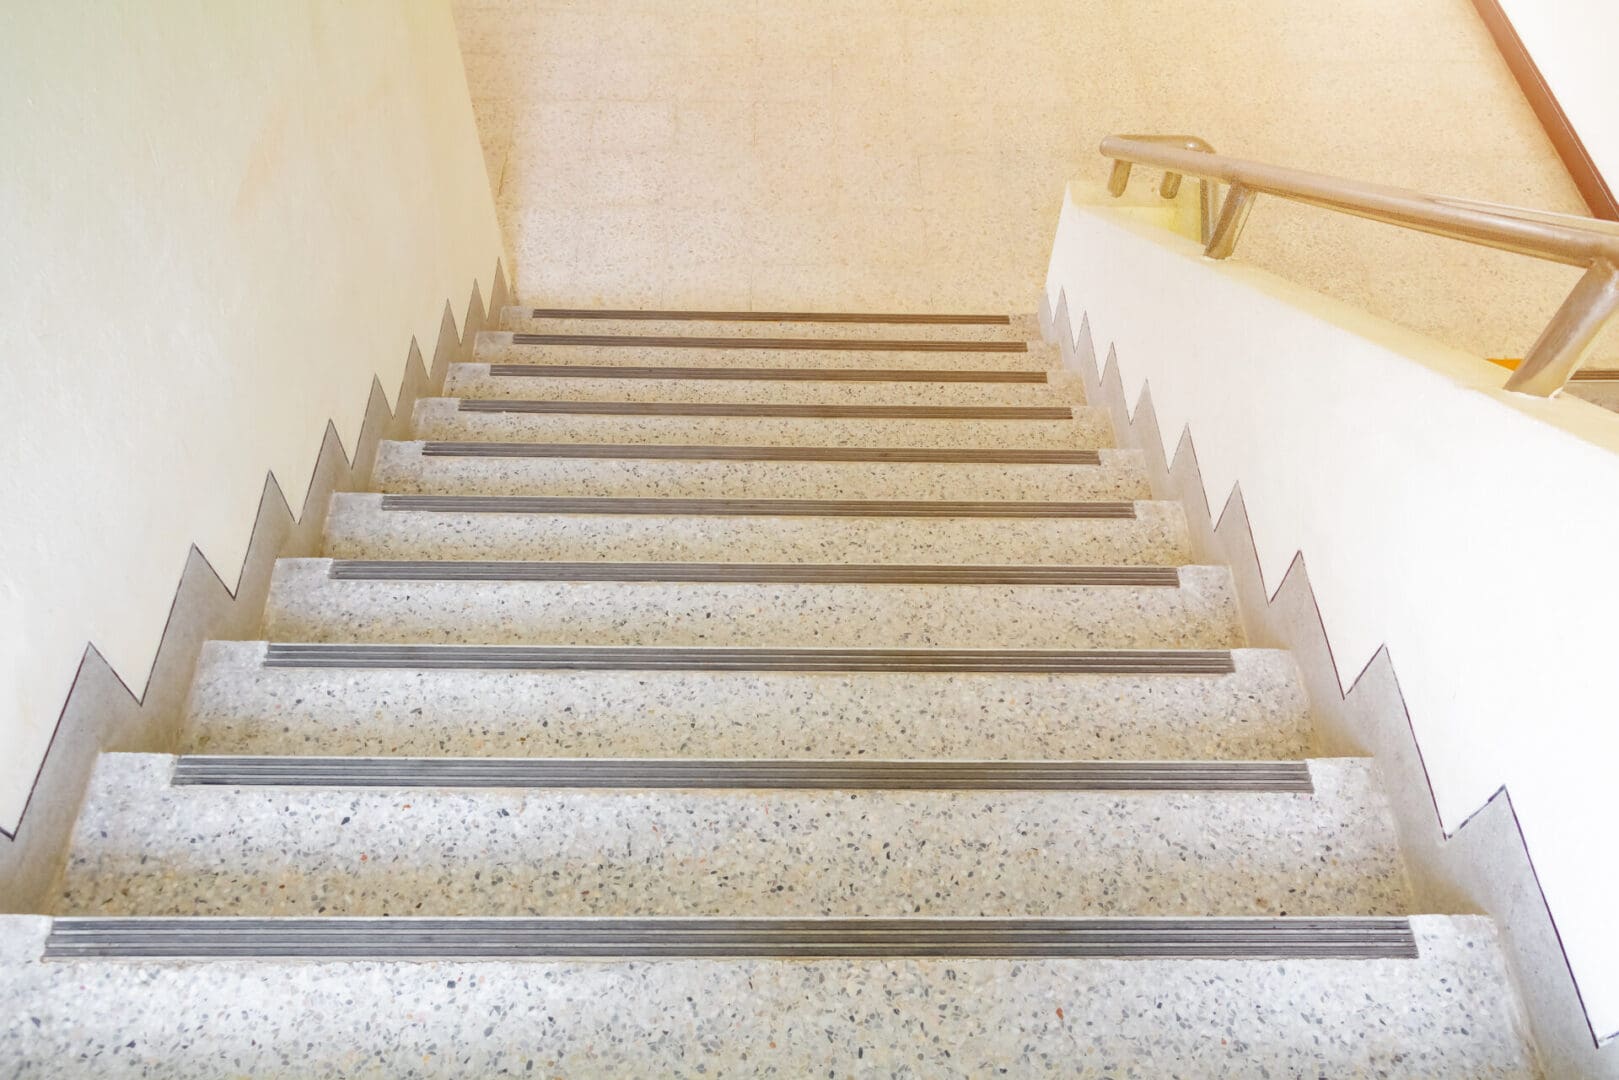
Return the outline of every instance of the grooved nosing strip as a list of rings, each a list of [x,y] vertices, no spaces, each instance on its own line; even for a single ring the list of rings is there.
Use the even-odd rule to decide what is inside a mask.
[[[1045,371],[1022,370],[844,369],[822,368],[777,368],[581,365],[553,365],[500,363],[489,365],[489,375],[496,377],[651,380],[788,381],[831,382],[903,382],[1018,384],[1047,384],[1048,377]]]
[[[1408,919],[1381,917],[1243,919],[1217,918],[818,918],[542,918],[326,917],[262,918],[177,916],[173,917],[56,917],[43,950],[47,961],[95,957],[196,958],[304,957],[314,959],[492,959],[586,957],[928,957],[1300,959],[1416,959],[1419,952]]]
[[[1065,566],[877,564],[685,563],[624,563],[602,562],[351,560],[339,559],[330,562],[328,577],[335,580],[359,580],[736,583],[983,584],[1179,587],[1179,573],[1174,566]]]
[[[603,402],[461,398],[457,410],[464,413],[504,413],[558,415],[827,419],[972,420],[1063,421],[1073,420],[1073,410],[1066,406],[957,406],[708,403],[658,402]]]
[[[1240,762],[1004,761],[744,760],[317,757],[184,755],[177,759],[171,783],[184,786],[302,786],[325,787],[766,789],[1158,791],[1313,794],[1309,765],[1301,761]]]
[[[544,443],[500,443],[431,441],[422,443],[422,456],[433,457],[552,458],[820,462],[1048,464],[1079,465],[1102,465],[1100,452],[1095,449],[1068,450],[758,446],[715,446],[640,444]]]
[[[1580,382],[1619,382],[1619,369],[1583,369],[1573,373],[1569,380]]]
[[[574,309],[536,308],[531,310],[531,318],[660,321],[806,322],[941,325],[1011,325],[1010,315],[975,314],[836,313],[810,312]]]
[[[893,352],[947,352],[1024,353],[1028,351],[1027,342],[982,340],[931,340],[804,338],[773,338],[613,335],[513,333],[512,344],[523,346],[539,346],[544,345],[664,348],[787,350]]]
[[[386,494],[381,497],[381,510],[463,513],[509,513],[686,516],[786,516],[974,518],[1135,519],[1134,502],[1023,502],[1019,501],[979,502],[884,500],[705,499],[517,496],[459,496]]]
[[[433,670],[537,670],[871,672],[1229,675],[1236,669],[1229,650],[923,650],[719,648],[700,647],[419,645],[270,642],[262,664],[268,668],[327,668]]]

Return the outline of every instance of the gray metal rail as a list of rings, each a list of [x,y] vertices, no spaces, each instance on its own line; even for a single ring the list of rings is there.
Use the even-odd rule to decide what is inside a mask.
[[[1165,169],[1161,195],[1175,197],[1183,174],[1203,181],[1202,226],[1206,255],[1219,260],[1230,256],[1258,195],[1264,194],[1445,237],[1583,268],[1586,272],[1507,383],[1506,389],[1545,397],[1557,392],[1572,378],[1602,330],[1619,310],[1619,224],[1583,217],[1433,195],[1236,158],[1217,153],[1203,140],[1188,136],[1111,135],[1103,140],[1100,153],[1114,161],[1108,189],[1115,197],[1124,193],[1134,164]],[[1211,184],[1224,183],[1230,187],[1216,214]]]

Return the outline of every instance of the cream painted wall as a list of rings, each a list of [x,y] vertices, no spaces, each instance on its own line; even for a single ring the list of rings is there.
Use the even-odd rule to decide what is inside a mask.
[[[1031,311],[1067,180],[1107,175],[1096,145],[1109,132],[1198,132],[1229,153],[1431,191],[1579,213],[1585,208],[1469,0],[904,0],[614,0],[454,0],[469,78],[520,296],[561,305]],[[1566,269],[1262,199],[1237,257],[1486,356],[1522,356],[1577,276]]]
[[[1610,0],[1501,0],[1501,5],[1611,189],[1619,189],[1619,82],[1615,77],[1613,51],[1619,39],[1619,5]]]
[[[1610,679],[1618,640],[1619,578],[1591,571],[1580,554],[1609,550],[1619,527],[1619,417],[1572,398],[1529,398],[1503,393],[1501,369],[1254,269],[1204,260],[1193,242],[1116,210],[1079,205],[1071,196],[1060,219],[1046,287],[1052,311],[1064,295],[1073,325],[1088,317],[1100,364],[1115,346],[1126,400],[1133,407],[1148,384],[1168,458],[1189,430],[1210,504],[1217,511],[1239,483],[1268,592],[1276,591],[1296,553],[1302,552],[1344,689],[1386,643],[1446,830],[1453,831],[1505,783],[1592,1022],[1599,1034],[1619,1030],[1619,935],[1614,934],[1613,826],[1619,819],[1619,790],[1611,777],[1619,749]]]
[[[352,451],[374,377],[395,394],[413,335],[431,350],[447,299],[460,306],[475,279],[486,297],[501,248],[449,8],[438,0],[121,3],[62,0],[0,9],[0,359],[8,404],[0,467],[0,826],[13,829],[87,641],[93,642],[138,695],[145,683],[189,545],[194,541],[228,584],[237,578],[268,468],[294,507],[301,506],[328,417]]]

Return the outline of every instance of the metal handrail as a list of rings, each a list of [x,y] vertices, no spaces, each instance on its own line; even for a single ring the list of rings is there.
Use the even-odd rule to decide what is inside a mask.
[[[1581,364],[1603,328],[1619,310],[1619,228],[1596,219],[1424,194],[1416,191],[1355,181],[1221,155],[1197,137],[1115,135],[1103,139],[1101,153],[1114,161],[1108,187],[1113,196],[1124,194],[1133,164],[1165,169],[1161,193],[1174,198],[1183,175],[1198,177],[1203,184],[1201,229],[1207,257],[1222,260],[1230,255],[1258,195],[1265,194],[1446,237],[1584,268],[1585,273],[1505,385],[1510,390],[1547,397],[1562,388]],[[1230,185],[1216,216],[1210,189],[1215,181]]]

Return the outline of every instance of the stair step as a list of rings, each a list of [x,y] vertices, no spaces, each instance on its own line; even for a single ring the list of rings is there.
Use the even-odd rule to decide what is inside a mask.
[[[591,562],[444,561],[331,560],[328,573],[331,580],[679,582],[921,584],[1027,584],[1166,587],[1176,588],[1180,583],[1177,567],[1142,567],[878,564],[623,563]]]
[[[705,337],[676,335],[622,336],[600,335],[532,335],[501,331],[479,331],[474,345],[473,362],[492,364],[517,364],[655,367],[686,366],[697,367],[870,368],[874,369],[975,370],[987,369],[1045,371],[1062,366],[1056,347],[1019,341],[908,341],[801,337],[785,347],[776,339],[732,335]]]
[[[557,444],[403,443],[381,442],[372,474],[372,487],[388,494],[713,499],[748,499],[765,491],[774,498],[807,499],[1010,502],[1123,501],[1150,497],[1150,488],[1138,454],[1121,451],[1040,451],[1033,454],[1082,458],[1077,462],[1011,464],[981,460],[1004,452],[854,448],[781,448]],[[487,445],[500,448],[490,455],[482,451]]]
[[[1244,643],[1229,572],[1225,567],[1181,567],[1177,586],[1092,584],[929,584],[729,580],[676,575],[676,580],[561,580],[554,578],[506,580],[334,580],[329,559],[282,559],[274,570],[265,609],[265,631],[273,641],[330,642],[791,647],[809,644],[848,648],[1019,648],[1127,649],[1230,648]]]
[[[1419,955],[1409,919],[1399,917],[1126,919],[948,919],[502,918],[138,918],[60,917],[54,919],[44,953],[47,960],[108,956],[190,958],[294,957],[366,959],[564,957],[1015,957],[1266,959],[1414,959]]]
[[[853,561],[1177,565],[1191,561],[1184,514],[1178,504],[1146,501],[1118,504],[969,504],[952,506],[935,502],[911,506],[835,501],[812,507],[799,500],[738,502],[730,500],[574,500],[564,503],[418,498],[342,492],[333,496],[326,524],[326,553],[350,558],[660,561],[838,562]],[[1004,518],[1018,513],[1042,514],[1020,519],[1013,530]]]
[[[954,419],[944,416],[921,417],[833,415],[697,414],[693,405],[684,414],[579,412],[579,403],[556,403],[557,410],[520,412],[511,401],[486,408],[464,409],[459,399],[425,398],[416,402],[412,432],[417,439],[452,441],[635,443],[753,445],[1063,449],[1109,447],[1112,443],[1111,422],[1103,411],[1083,407],[1065,408],[1044,418]],[[612,403],[599,408],[624,410],[649,403]]]
[[[836,672],[885,671],[976,673],[1047,673],[1223,674],[1234,670],[1230,650],[1161,649],[1157,650],[959,649],[722,648],[708,647],[429,645],[421,644],[268,642],[264,663],[272,667],[308,667],[531,670],[750,671]]]
[[[779,916],[933,915],[976,916],[1395,915],[1409,908],[1391,817],[1368,761],[1345,759],[1309,762],[1313,793],[1237,791],[1009,791],[283,787],[174,785],[174,757],[110,752],[98,760],[75,833],[59,902],[60,914]]]
[[[178,757],[171,782],[176,785],[465,788],[957,790],[1180,791],[1312,792],[1309,770],[1304,761],[1240,761],[1208,762],[880,760],[603,758],[597,759],[344,757],[187,755]]]
[[[681,658],[695,666],[709,651],[659,650],[659,670],[636,670],[621,650],[578,650],[597,664],[624,662],[628,669],[543,667],[538,658],[555,652],[524,650],[535,666],[516,667],[508,649],[458,652],[463,667],[440,646],[405,654],[373,646],[277,646],[276,666],[266,666],[263,642],[206,642],[186,708],[180,749],[200,753],[434,756],[886,758],[1051,759],[1285,759],[1303,757],[1311,745],[1308,703],[1289,655],[1274,650],[1243,650],[1196,659],[1196,673],[1075,671],[874,670],[871,656],[854,657],[861,671],[759,669],[705,670],[672,666]],[[1116,663],[1146,667],[1142,658],[1114,657]],[[791,655],[771,654],[771,663],[791,663]]]
[[[441,394],[457,398],[648,402],[675,400],[709,403],[1023,406],[1071,404],[1083,397],[1065,384],[1058,388],[1048,382],[1048,372],[1027,369],[971,370],[695,367],[658,367],[463,363],[451,365]]]
[[[919,315],[899,313],[660,311],[554,309],[511,306],[502,309],[500,328],[507,331],[572,334],[637,335],[641,334],[716,337],[877,338],[1029,341],[1041,337],[1037,318],[1030,315]]]
[[[1127,959],[922,956],[809,958],[520,959],[496,950],[475,930],[440,958],[413,954],[406,963],[352,956],[381,946],[351,920],[274,921],[262,932],[251,923],[177,919],[145,937],[112,937],[113,924],[6,915],[0,930],[0,993],[27,1006],[29,1021],[14,1025],[7,1056],[26,1072],[63,1073],[67,1061],[180,1075],[260,1075],[284,1075],[291,1060],[304,1076],[502,1075],[686,1076],[701,1061],[712,1074],[772,1071],[784,1076],[872,1073],[959,1077],[1065,1069],[1125,1075],[1124,1063],[1151,1062],[1144,1075],[1374,1076],[1454,1080],[1537,1076],[1510,993],[1509,979],[1493,926],[1480,916],[1410,918],[1417,958],[1266,957],[1201,960],[1144,953]],[[289,931],[282,957],[206,963],[167,962],[156,950],[201,956],[199,942],[262,945],[277,928]],[[207,1024],[176,1023],[174,1001],[212,1004]],[[49,939],[91,953],[99,936],[108,959],[69,956],[65,948],[40,964]],[[377,932],[405,937],[417,921],[391,918]],[[145,956],[124,949],[144,939],[154,946]]]

